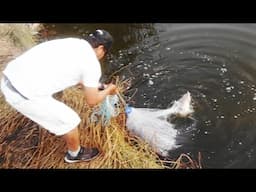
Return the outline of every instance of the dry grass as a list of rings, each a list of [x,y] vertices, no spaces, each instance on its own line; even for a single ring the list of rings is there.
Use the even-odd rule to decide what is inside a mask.
[[[79,127],[80,133],[81,144],[85,146],[95,146],[99,148],[101,152],[100,156],[94,160],[84,163],[69,164],[64,162],[63,158],[67,149],[64,142],[61,137],[54,136],[44,129],[19,113],[9,107],[3,100],[3,98],[0,99],[1,109],[0,113],[1,117],[0,128],[0,168],[43,168],[47,169],[52,168],[94,168],[114,168],[118,169],[129,168],[150,168],[154,169],[171,168],[200,168],[197,163],[187,156],[183,154],[175,161],[170,161],[166,162],[160,159],[148,145],[138,138],[128,133],[125,127],[125,116],[123,112],[117,117],[112,119],[110,125],[106,127],[102,127],[100,122],[94,124],[89,122],[88,119],[92,110],[87,107],[80,89],[76,87],[65,90],[63,93],[55,96],[77,111],[82,119]]]

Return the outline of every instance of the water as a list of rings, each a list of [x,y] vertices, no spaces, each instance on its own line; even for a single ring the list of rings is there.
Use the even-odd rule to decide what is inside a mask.
[[[171,106],[172,102],[188,91],[191,93],[195,109],[194,120],[185,120],[173,119],[177,124],[176,128],[182,130],[188,136],[185,144],[177,150],[170,153],[171,157],[183,153],[187,153],[196,159],[199,151],[202,155],[202,163],[204,168],[256,168],[256,49],[256,24],[173,24],[169,23],[153,24],[125,24],[48,24],[49,34],[48,39],[71,36],[77,36],[82,37],[97,28],[107,29],[113,36],[115,40],[111,55],[104,62],[103,70],[107,75],[113,70],[119,69],[118,75],[123,79],[132,78],[132,86],[127,93],[127,98],[134,107],[165,108]]]

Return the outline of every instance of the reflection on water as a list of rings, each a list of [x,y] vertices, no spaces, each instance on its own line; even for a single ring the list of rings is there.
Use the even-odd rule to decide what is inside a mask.
[[[48,24],[48,30],[57,33],[47,38],[54,38],[70,36],[77,36],[81,37],[98,28],[106,29],[112,34],[115,40],[111,55],[103,64],[111,66],[111,70],[121,69],[118,74],[124,79],[133,77],[133,85],[127,94],[127,99],[131,99],[136,107],[165,108],[169,107],[174,100],[178,98],[188,90],[192,95],[195,108],[194,121],[174,120],[179,122],[176,128],[181,130],[187,137],[185,143],[177,150],[169,153],[174,156],[184,152],[196,157],[200,150],[202,156],[203,166],[207,168],[233,168],[256,167],[256,71],[256,24],[250,24],[149,24],[107,24]],[[129,97],[137,90],[136,94],[131,98]],[[105,74],[110,73],[105,69]]]

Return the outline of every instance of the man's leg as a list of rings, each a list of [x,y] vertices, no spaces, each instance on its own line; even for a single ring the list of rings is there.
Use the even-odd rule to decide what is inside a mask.
[[[76,128],[72,130],[64,135],[63,136],[63,137],[66,142],[66,143],[68,150],[73,151],[77,151],[80,146],[80,141],[78,128]]]
[[[18,94],[9,89],[6,85],[4,81],[1,81],[1,89],[5,96],[7,102],[13,107],[24,115],[48,130],[50,132],[58,136],[63,136],[68,148],[68,152],[65,157],[65,161],[71,163],[81,161],[87,161],[92,159],[97,156],[99,152],[97,148],[90,148],[80,147],[80,139],[78,130],[77,126],[78,126],[80,122],[80,118],[76,112],[69,107],[63,103],[55,99],[50,96],[42,98],[26,99],[23,98]]]

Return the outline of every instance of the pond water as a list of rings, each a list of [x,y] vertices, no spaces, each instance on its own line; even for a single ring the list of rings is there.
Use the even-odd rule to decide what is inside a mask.
[[[115,41],[111,53],[104,62],[103,70],[105,74],[119,70],[118,75],[123,79],[132,78],[132,85],[126,94],[128,99],[134,107],[165,108],[171,106],[172,102],[188,91],[191,93],[195,111],[193,116],[194,120],[174,119],[177,129],[182,130],[187,139],[182,147],[169,153],[173,157],[181,153],[186,153],[195,158],[201,151],[203,168],[256,168],[256,39],[256,24],[225,24],[169,23],[140,23],[136,24],[126,23],[73,24],[47,24],[46,40],[63,37],[84,37],[94,30],[100,28],[105,29],[113,35]]]

